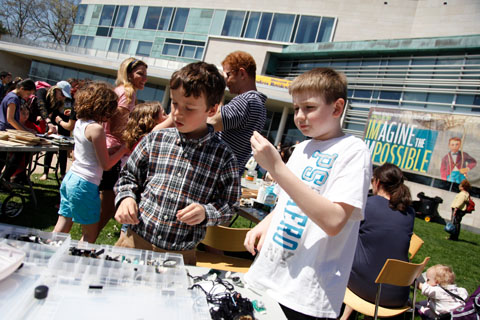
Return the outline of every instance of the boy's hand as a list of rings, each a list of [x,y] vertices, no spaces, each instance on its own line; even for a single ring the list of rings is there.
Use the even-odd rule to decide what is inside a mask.
[[[129,197],[128,197],[124,199],[123,199],[120,204],[117,210],[115,215],[115,219],[120,223],[125,224],[137,224],[139,223],[138,216],[138,206],[136,202],[133,198]]]
[[[279,153],[275,147],[265,138],[257,132],[255,130],[250,140],[253,152],[253,155],[258,164],[263,168],[269,172],[274,172],[275,164],[281,162],[283,165],[283,162]]]
[[[248,252],[250,252],[254,256],[260,251],[263,245],[267,231],[268,231],[269,223],[261,223],[266,220],[261,220],[263,221],[256,225],[253,229],[247,232],[244,242],[244,245]]]
[[[205,220],[206,216],[205,208],[201,205],[197,203],[193,203],[182,209],[178,211],[176,216],[178,220],[189,225],[195,225],[199,224]]]

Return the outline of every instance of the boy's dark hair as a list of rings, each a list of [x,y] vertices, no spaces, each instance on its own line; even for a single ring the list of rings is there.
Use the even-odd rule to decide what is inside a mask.
[[[205,97],[207,106],[207,111],[222,101],[226,85],[224,77],[220,73],[215,65],[202,62],[198,62],[194,63],[191,63],[173,73],[170,82],[170,89],[177,90],[180,86],[184,89],[186,98],[192,96],[198,98],[203,93]]]
[[[116,110],[118,97],[110,84],[103,82],[91,82],[76,93],[75,98],[75,110],[77,114],[77,118],[88,120],[93,120],[97,122],[103,122],[106,118],[110,118]]]
[[[347,79],[345,75],[330,68],[316,68],[302,74],[292,81],[289,87],[289,93],[292,95],[301,92],[317,92],[323,95],[326,103],[329,104],[333,103],[341,97],[347,103]]]
[[[234,51],[228,55],[222,62],[222,66],[228,64],[232,71],[237,71],[241,68],[245,69],[249,76],[255,78],[256,76],[256,63],[253,57],[249,53],[242,51]]]
[[[7,71],[1,71],[0,74],[0,79],[2,79],[10,75],[11,75],[11,73]]]
[[[18,89],[23,88],[24,90],[31,91],[33,90],[34,92],[36,89],[36,87],[34,81],[28,78],[21,81],[20,81],[16,84],[16,88]]]

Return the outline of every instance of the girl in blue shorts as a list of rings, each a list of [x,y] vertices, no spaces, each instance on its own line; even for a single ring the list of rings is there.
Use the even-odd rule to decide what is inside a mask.
[[[53,232],[70,232],[73,222],[81,223],[82,227],[82,237],[80,241],[95,242],[97,235],[97,227],[100,215],[100,200],[98,187],[104,170],[108,170],[121,159],[127,150],[125,146],[122,146],[112,154],[108,153],[106,145],[106,137],[101,123],[107,121],[113,114],[117,107],[117,96],[109,84],[101,82],[92,82],[75,94],[75,110],[78,118],[73,132],[75,141],[74,154],[75,160],[62,182],[60,189],[61,200],[58,220]]]

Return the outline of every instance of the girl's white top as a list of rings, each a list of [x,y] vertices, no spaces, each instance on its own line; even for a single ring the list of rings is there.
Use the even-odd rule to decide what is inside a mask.
[[[93,143],[85,137],[85,129],[89,125],[96,122],[92,120],[84,120],[78,119],[75,124],[74,133],[75,146],[74,147],[74,155],[75,159],[70,169],[74,173],[84,179],[98,186],[102,178],[103,170],[97,158]]]

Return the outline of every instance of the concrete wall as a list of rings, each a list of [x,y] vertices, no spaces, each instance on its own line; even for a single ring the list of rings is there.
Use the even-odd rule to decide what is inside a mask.
[[[28,77],[29,72],[31,64],[31,60],[29,59],[23,58],[8,52],[0,51],[0,71],[8,71],[12,73],[12,79],[18,76],[24,79]]]
[[[412,196],[412,200],[418,200],[417,194],[423,191],[426,196],[433,197],[437,196],[443,199],[443,203],[440,204],[438,208],[438,212],[443,219],[450,221],[451,215],[451,204],[455,197],[457,193],[447,191],[407,181],[406,183],[410,189]],[[475,203],[478,209],[471,214],[466,214],[462,220],[462,228],[478,233],[480,233],[480,199],[471,197]]]
[[[480,30],[480,1],[476,0],[324,0],[320,1],[304,0],[278,0],[274,2],[267,0],[246,0],[242,1],[220,0],[214,2],[197,0],[177,0],[173,5],[171,1],[163,0],[83,0],[82,4],[114,4],[152,6],[172,6],[194,8],[209,8],[231,10],[242,10],[300,14],[326,16],[338,18],[334,41],[348,41],[382,39],[391,39],[421,37],[436,37],[458,35],[478,34]]]
[[[240,39],[220,37],[210,37],[206,45],[204,61],[221,67],[221,63],[229,53],[238,50],[244,51],[250,53],[255,60],[257,67],[257,74],[263,73],[265,62],[266,62],[267,52],[281,52],[284,45],[267,43],[263,41],[259,41],[246,39]]]

